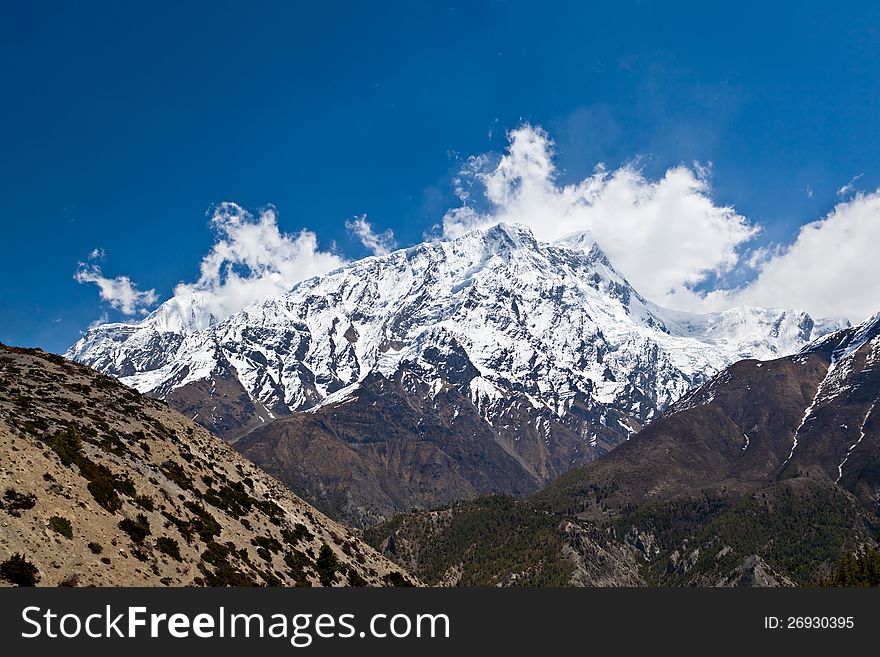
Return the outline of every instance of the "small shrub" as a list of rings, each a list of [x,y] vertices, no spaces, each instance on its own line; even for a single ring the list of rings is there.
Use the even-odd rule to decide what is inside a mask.
[[[162,536],[157,541],[157,546],[160,551],[180,562],[182,559],[179,548],[178,542],[173,538]]]
[[[39,572],[36,566],[28,561],[20,554],[16,553],[0,565],[0,576],[10,582],[22,587],[34,587],[39,580]]]
[[[56,435],[49,439],[50,445],[59,457],[63,465],[68,466],[74,463],[81,457],[82,445],[82,439],[72,425],[67,430]]]
[[[266,569],[265,571],[259,571],[260,575],[268,587],[279,587],[284,586],[282,582],[276,575]]]
[[[316,562],[316,567],[322,586],[330,586],[337,581],[336,572],[339,566],[339,563],[335,553],[329,545],[325,543],[321,546]]]
[[[204,496],[205,501],[215,507],[226,511],[231,515],[236,518],[246,514],[251,509],[253,502],[252,498],[246,492],[244,486],[241,482],[234,482],[236,483],[224,485],[218,490],[209,487]]]
[[[87,488],[97,503],[108,511],[114,513],[122,507],[122,503],[111,480],[107,478],[102,477],[89,482]]]
[[[103,547],[99,544],[91,541],[88,545],[88,549],[94,554],[99,554],[103,551]]]
[[[390,584],[395,587],[411,587],[414,585],[408,581],[400,572],[394,571],[384,576],[383,579]]]
[[[352,568],[350,568],[347,577],[348,585],[352,587],[363,587],[367,586],[367,583],[359,573]]]
[[[207,585],[211,587],[253,587],[258,583],[249,575],[239,570],[229,563],[225,562],[216,568],[213,573],[206,572],[205,580]]]
[[[282,530],[282,536],[284,540],[289,546],[293,547],[303,539],[310,541],[314,538],[314,536],[303,523],[295,523],[293,529],[288,529],[286,528]]]
[[[71,522],[67,519],[59,516],[53,516],[49,518],[49,526],[59,534],[69,539],[73,539],[73,531]]]
[[[278,553],[282,551],[282,545],[278,540],[270,536],[261,536],[263,535],[252,538],[251,545],[258,546],[274,553]]]
[[[171,460],[167,460],[161,464],[161,469],[165,476],[170,480],[176,484],[181,488],[187,490],[192,490],[192,482],[181,465]]]
[[[189,545],[190,541],[191,543],[193,530],[189,522],[182,520],[171,513],[163,510],[162,514],[168,521],[165,526],[174,525]]]
[[[59,582],[58,586],[64,588],[73,587],[77,587],[79,584],[79,576],[77,573],[73,573],[61,581]]]
[[[306,569],[312,567],[312,562],[304,553],[294,549],[286,553],[284,557],[285,564],[288,566],[288,572],[290,577],[295,580],[298,586],[309,586]]]
[[[155,508],[153,500],[150,496],[146,495],[139,495],[134,498],[134,503],[144,510],[152,512]]]
[[[285,513],[284,509],[274,502],[270,500],[257,502],[256,507],[267,516],[272,524],[279,525],[281,524],[281,519],[284,517]]]
[[[199,536],[206,543],[212,540],[215,536],[219,536],[221,529],[219,524],[213,516],[201,505],[188,501],[184,505],[195,517],[190,521],[189,525]]]
[[[33,508],[36,503],[36,495],[20,493],[12,488],[5,490],[2,501],[0,501],[0,509],[5,509],[8,513],[14,517],[21,517],[21,510],[27,510]]]
[[[127,518],[123,519],[119,524],[119,528],[126,532],[134,543],[139,544],[151,533],[149,522],[147,518],[142,514],[138,514],[134,520]]]
[[[212,540],[206,544],[206,549],[201,556],[202,560],[216,566],[219,566],[227,562],[230,550],[225,546]]]

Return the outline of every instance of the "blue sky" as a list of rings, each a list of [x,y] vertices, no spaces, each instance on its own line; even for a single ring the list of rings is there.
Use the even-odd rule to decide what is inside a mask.
[[[559,184],[583,180],[601,160],[613,169],[634,161],[648,180],[681,163],[711,163],[711,198],[764,227],[756,244],[791,243],[803,223],[824,217],[841,199],[837,191],[857,175],[856,188],[870,193],[880,185],[880,6],[875,3],[664,3],[647,1],[610,3],[427,2],[373,3],[6,3],[0,23],[0,168],[4,245],[0,268],[0,341],[62,352],[97,316],[122,317],[99,300],[95,286],[77,284],[72,275],[93,249],[104,249],[101,266],[106,276],[126,275],[165,300],[178,282],[197,280],[199,263],[214,242],[207,213],[219,202],[232,201],[254,211],[272,203],[282,231],[313,230],[321,246],[351,259],[368,253],[344,223],[365,213],[377,230],[393,229],[398,245],[417,243],[458,202],[451,182],[467,156],[505,151],[508,131],[526,122],[543,128],[554,142]]]

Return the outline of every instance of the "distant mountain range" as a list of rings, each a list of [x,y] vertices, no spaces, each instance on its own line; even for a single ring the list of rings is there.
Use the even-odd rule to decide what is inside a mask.
[[[435,511],[402,515],[368,532],[369,540],[433,584],[730,585],[785,585],[822,583],[833,575],[836,563],[854,553],[877,548],[880,512],[880,313],[859,326],[842,330],[812,343],[797,354],[769,361],[741,360],[688,393],[632,439],[592,463],[570,471],[525,501],[502,497],[483,498]]]
[[[430,242],[379,257],[371,257],[299,284],[284,296],[269,298],[222,320],[211,316],[198,296],[172,299],[138,324],[106,324],[88,331],[66,355],[166,402],[211,431],[235,443],[237,449],[325,511],[352,524],[367,526],[402,510],[430,507],[491,492],[527,495],[573,467],[590,462],[630,438],[675,401],[741,359],[769,359],[793,353],[817,338],[849,325],[843,320],[817,320],[800,311],[742,308],[709,315],[694,315],[661,308],[642,297],[616,270],[588,234],[578,234],[553,244],[538,242],[525,227],[500,224],[450,241]]]

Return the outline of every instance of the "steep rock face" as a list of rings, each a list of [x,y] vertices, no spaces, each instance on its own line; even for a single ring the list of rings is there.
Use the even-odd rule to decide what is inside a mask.
[[[581,235],[556,244],[538,243],[526,228],[502,224],[446,242],[428,243],[380,257],[372,257],[300,284],[284,296],[265,300],[217,323],[205,318],[194,298],[192,310],[177,298],[137,325],[109,324],[89,331],[67,354],[149,394],[165,399],[197,422],[231,441],[253,431],[241,449],[282,475],[284,454],[272,455],[257,439],[279,444],[275,432],[302,443],[289,448],[303,455],[316,440],[329,446],[338,436],[323,429],[349,411],[364,414],[363,399],[397,416],[396,443],[424,435],[425,422],[447,436],[459,426],[470,435],[456,434],[453,444],[484,442],[481,453],[499,455],[494,470],[449,487],[467,496],[487,489],[514,493],[535,488],[575,465],[588,462],[624,441],[684,393],[740,358],[770,358],[793,352],[839,323],[817,322],[803,312],[746,308],[709,315],[692,315],[659,308],[634,291],[593,242]],[[352,514],[441,503],[445,498],[424,493],[404,501],[385,485],[377,498],[353,499]],[[375,470],[386,466],[383,453],[353,456],[345,443],[336,443],[341,468]],[[439,481],[463,469],[459,447],[444,448],[434,456],[448,463],[436,472]],[[419,479],[425,453],[414,448],[412,464],[400,459],[398,489],[413,467]],[[332,481],[313,484],[331,490],[300,489],[312,499],[335,495]],[[383,426],[358,423],[360,433],[384,441]],[[508,477],[509,461],[519,464],[518,477]],[[307,462],[299,464],[307,471],[322,466]],[[412,409],[401,416],[399,403]]]
[[[796,584],[787,577],[778,573],[768,566],[762,558],[755,554],[745,558],[741,564],[717,582],[715,586],[732,587],[792,587]]]
[[[85,367],[39,351],[0,347],[0,584],[136,586],[224,585],[387,585],[417,581],[363,543],[347,529],[319,513],[214,436],[166,406]]]

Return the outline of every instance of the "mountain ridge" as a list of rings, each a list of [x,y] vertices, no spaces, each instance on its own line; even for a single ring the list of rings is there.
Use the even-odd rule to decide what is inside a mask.
[[[570,237],[562,244],[541,243],[523,226],[500,224],[447,241],[430,242],[354,262],[327,274],[301,282],[285,295],[265,299],[205,329],[182,334],[157,331],[152,323],[167,321],[161,308],[137,326],[113,324],[89,331],[67,355],[162,399],[229,441],[241,440],[241,449],[320,507],[358,525],[409,506],[427,507],[450,501],[446,494],[468,497],[494,491],[520,494],[534,490],[574,465],[590,461],[623,442],[684,393],[742,357],[768,358],[793,352],[840,321],[817,321],[801,311],[743,308],[702,316],[662,309],[638,294],[587,234]],[[369,434],[381,434],[382,426],[344,420],[346,412],[365,417],[365,398],[398,416],[398,438],[378,447]],[[372,493],[344,490],[340,471],[366,484],[391,466],[399,473]],[[341,463],[300,462],[316,444]],[[456,435],[446,446],[426,436],[425,426],[435,426],[437,435]],[[478,455],[485,468],[464,475],[465,459]],[[406,481],[421,481],[411,499],[404,496]],[[259,439],[280,447],[282,454],[254,444]],[[446,477],[457,483],[446,488],[429,482]],[[297,445],[278,445],[278,433]]]
[[[461,309],[468,302],[497,300],[492,294],[512,297],[512,307],[488,322],[521,324],[519,304],[527,294],[544,293],[566,311],[585,304],[591,314],[578,320],[574,328],[590,325],[592,337],[606,344],[606,355],[621,350],[628,335],[605,338],[602,328],[632,333],[634,328],[656,330],[660,337],[681,338],[681,344],[660,345],[674,351],[702,349],[706,367],[713,368],[747,357],[766,358],[794,351],[841,320],[816,321],[801,311],[743,308],[700,316],[661,308],[643,298],[615,269],[595,242],[578,243],[578,247],[539,243],[524,226],[499,224],[491,228],[473,231],[453,241],[421,244],[383,256],[372,256],[298,284],[288,294],[264,300],[212,325],[202,345],[224,349],[224,341],[247,341],[246,327],[301,328],[296,322],[320,314],[313,309],[316,294],[335,301],[335,317],[315,317],[315,323],[347,325],[320,335],[314,326],[305,327],[310,341],[297,345],[306,351],[279,354],[290,362],[275,363],[289,369],[302,363],[312,370],[312,381],[298,380],[294,372],[271,383],[283,385],[284,392],[244,385],[252,401],[269,409],[282,404],[289,411],[305,410],[347,385],[353,385],[373,370],[389,375],[403,359],[418,360],[420,342],[443,338],[435,333],[455,332],[448,322],[479,315],[481,308]],[[229,365],[208,351],[173,354],[185,337],[202,333],[201,323],[181,331],[171,319],[183,301],[172,299],[138,324],[107,324],[91,330],[69,350],[67,356],[115,376],[143,392],[157,391],[161,394],[213,374],[201,357],[220,369]],[[522,384],[523,375],[495,362],[486,344],[471,344],[468,352],[482,374]],[[610,363],[612,377],[589,371],[603,400],[622,395],[612,378],[621,368]],[[702,375],[685,354],[673,353],[674,367],[688,377]],[[573,346],[560,339],[550,345],[526,344],[527,354],[545,356],[546,349]],[[642,387],[655,405],[668,403],[671,393]],[[527,329],[512,338],[539,343],[540,328],[514,326]],[[257,363],[234,359],[240,369],[271,369],[254,354]],[[487,297],[479,299],[461,293],[483,282]],[[411,319],[417,302],[427,303],[429,310]],[[357,308],[345,294],[373,304],[366,308]],[[560,270],[551,285],[541,284],[554,268]],[[631,319],[627,326],[613,326],[623,313]],[[593,280],[568,284],[562,278],[577,279],[579,275]],[[146,343],[124,348],[133,336]],[[541,404],[554,405],[533,387]],[[135,364],[132,354],[145,355],[150,356]],[[236,375],[242,382],[251,375],[239,370]],[[642,421],[657,408],[640,411]],[[535,302],[530,310],[548,311]],[[177,355],[183,361],[167,365]],[[380,280],[371,285],[371,274]],[[467,328],[478,328],[473,320]]]

